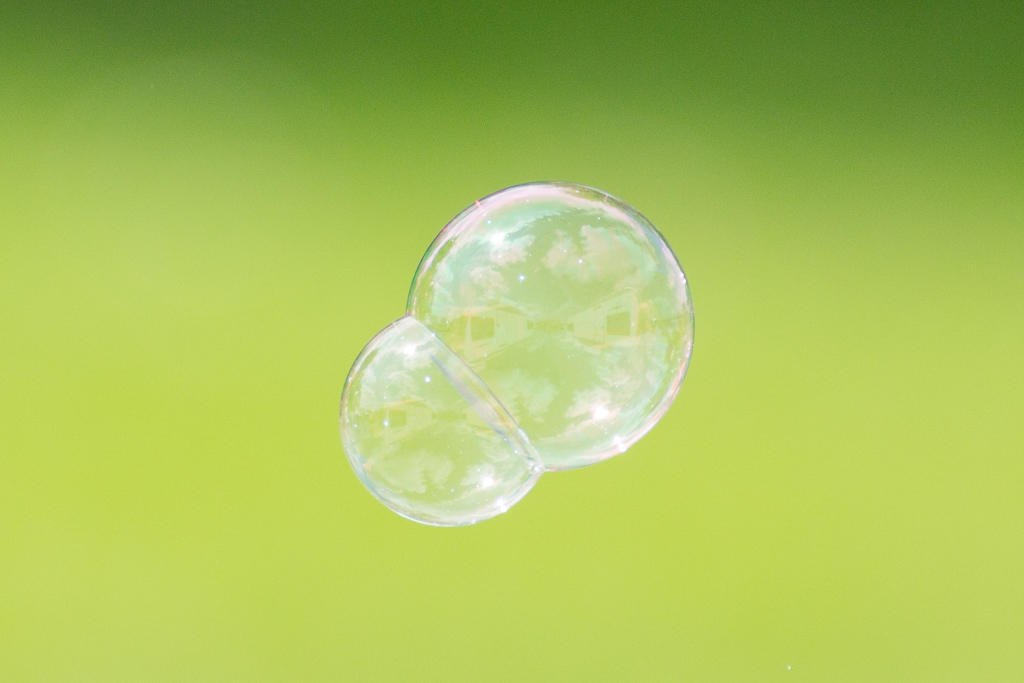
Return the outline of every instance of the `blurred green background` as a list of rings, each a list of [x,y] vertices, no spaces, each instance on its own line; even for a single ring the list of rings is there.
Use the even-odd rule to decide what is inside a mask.
[[[9,0],[0,7],[0,681],[1007,681],[1024,679],[1024,13],[1019,4],[605,3],[234,3],[44,4]],[[415,266],[438,229],[474,199],[514,183],[557,178],[593,185],[627,200],[650,218],[672,243],[691,281],[698,325],[694,358],[680,396],[662,422],[629,453],[589,469],[549,475],[510,513],[470,529],[433,529],[406,522],[376,502],[354,478],[339,443],[336,412],[343,379],[364,342],[401,313]]]

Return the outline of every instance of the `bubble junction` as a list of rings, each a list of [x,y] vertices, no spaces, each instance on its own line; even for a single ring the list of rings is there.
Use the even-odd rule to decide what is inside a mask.
[[[374,495],[399,514],[422,523],[443,526],[473,524],[505,511],[531,489],[543,471],[585,467],[623,452],[656,424],[678,393],[692,350],[694,324],[692,303],[686,279],[676,257],[653,225],[633,208],[599,190],[570,183],[533,183],[505,189],[478,201],[454,218],[434,240],[417,269],[408,299],[407,315],[378,334],[359,355],[346,381],[341,404],[341,431],[345,450],[356,473]]]

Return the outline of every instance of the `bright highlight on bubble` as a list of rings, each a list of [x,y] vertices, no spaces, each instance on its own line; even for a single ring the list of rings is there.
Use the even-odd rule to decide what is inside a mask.
[[[624,452],[656,424],[678,393],[693,348],[693,308],[686,279],[675,256],[655,227],[633,208],[601,191],[569,183],[535,183],[508,188],[474,203],[443,228],[419,264],[410,292],[406,316],[379,333],[360,354],[349,374],[341,401],[341,436],[352,467],[369,490],[391,509],[410,519],[431,525],[452,526],[476,523],[506,511],[530,490],[542,472],[583,467]]]

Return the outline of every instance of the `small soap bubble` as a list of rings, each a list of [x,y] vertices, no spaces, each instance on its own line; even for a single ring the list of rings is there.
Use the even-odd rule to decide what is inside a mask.
[[[341,430],[344,447],[355,472],[375,496],[400,515],[429,525],[450,526],[473,524],[505,511],[530,490],[544,469],[531,446],[512,419],[469,368],[419,322],[406,316],[379,333],[363,350],[350,372],[341,403]],[[431,382],[426,370],[436,373],[439,381]]]
[[[566,183],[536,183],[509,188],[474,203],[449,223],[433,242],[417,269],[407,304],[407,315],[378,334],[359,355],[346,382],[341,405],[341,433],[346,452],[357,475],[376,497],[400,515],[427,524],[449,527],[475,523],[507,511],[531,489],[544,470],[580,468],[624,452],[654,426],[677,395],[693,349],[693,309],[687,282],[673,252],[650,222],[631,207],[599,190]]]

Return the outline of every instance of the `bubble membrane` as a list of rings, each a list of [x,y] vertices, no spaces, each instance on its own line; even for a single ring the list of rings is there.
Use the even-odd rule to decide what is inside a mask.
[[[409,294],[407,312],[436,333],[479,376],[518,423],[550,471],[590,465],[623,452],[651,429],[673,402],[685,374],[693,343],[693,309],[686,278],[673,252],[653,225],[631,206],[599,190],[569,183],[535,183],[508,188],[474,203],[448,224],[429,248],[418,269]]]
[[[417,269],[408,297],[407,315],[378,334],[360,354],[348,376],[341,403],[341,431],[346,453],[359,478],[378,499],[402,516],[426,524],[446,526],[470,525],[506,511],[530,490],[543,471],[583,467],[622,453],[655,425],[677,395],[693,350],[694,316],[687,280],[673,252],[653,225],[632,207],[600,190],[568,183],[535,183],[508,188],[474,203],[449,223],[434,240]]]
[[[506,511],[530,490],[543,471],[543,464],[514,420],[470,368],[426,327],[412,317],[404,317],[380,332],[360,354],[348,376],[341,404],[341,430],[344,447],[354,471],[371,492],[395,512],[414,521],[437,526],[469,525]]]

